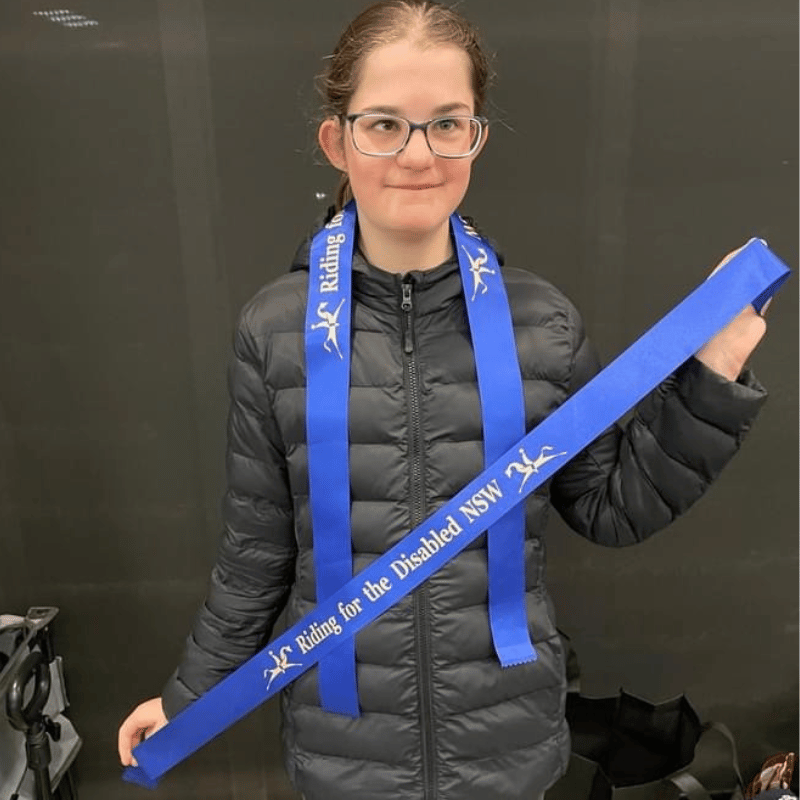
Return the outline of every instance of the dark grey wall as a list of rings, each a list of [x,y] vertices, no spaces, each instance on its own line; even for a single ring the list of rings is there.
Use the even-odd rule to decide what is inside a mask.
[[[84,0],[70,9],[100,24],[70,29],[33,13],[51,8],[33,0],[5,0],[0,12],[0,612],[22,612],[34,603],[59,605],[56,638],[66,662],[75,723],[86,741],[78,765],[82,799],[141,797],[140,790],[120,784],[115,752],[116,727],[135,702],[155,694],[174,664],[204,588],[217,537],[225,409],[224,368],[234,313],[261,284],[284,271],[300,236],[330,195],[335,175],[315,162],[312,77],[361,1],[262,3],[245,0]],[[797,265],[797,6],[794,0],[572,0],[560,3],[467,0],[462,5],[497,53],[492,135],[465,207],[503,245],[509,262],[533,268],[563,287],[581,309],[602,352],[611,357],[682,297],[723,254],[753,235],[763,236],[788,263]],[[669,530],[639,548],[614,552],[592,547],[554,522],[550,537],[550,588],[583,661],[585,689],[594,694],[625,688],[656,700],[686,690],[704,717],[725,721],[737,735],[747,776],[768,754],[795,746],[798,738],[796,278],[774,303],[768,337],[752,361],[772,397],[741,453],[701,504]],[[169,776],[159,797],[290,798],[281,770],[275,706],[271,703]]]

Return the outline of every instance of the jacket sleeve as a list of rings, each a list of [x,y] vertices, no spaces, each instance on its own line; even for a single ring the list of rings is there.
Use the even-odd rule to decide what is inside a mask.
[[[554,476],[550,491],[553,505],[571,528],[592,541],[605,546],[624,546],[640,542],[678,517],[702,495],[738,449],[767,395],[748,369],[734,383],[717,374],[692,357],[640,402],[625,426],[612,426]],[[573,317],[574,357],[570,393],[576,391],[598,371],[599,364],[584,334],[582,324],[574,308],[569,311]]]
[[[230,410],[228,419],[226,464],[227,489],[223,505],[223,530],[205,601],[198,613],[179,665],[161,693],[165,714],[170,718],[259,650],[267,641],[275,622],[286,602],[293,579],[296,547],[293,531],[292,505],[283,447],[263,377],[263,360],[259,352],[259,339],[250,334],[243,315],[235,336],[234,355],[229,372]]]

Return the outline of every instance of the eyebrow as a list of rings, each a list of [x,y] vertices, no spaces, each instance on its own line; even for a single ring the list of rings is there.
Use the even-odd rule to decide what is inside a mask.
[[[458,109],[463,109],[470,111],[469,106],[460,102],[456,102],[443,105],[438,107],[433,110],[434,117],[441,115],[447,114]],[[371,106],[364,109],[358,113],[377,113],[388,114],[398,116],[402,116],[400,108],[389,106]]]

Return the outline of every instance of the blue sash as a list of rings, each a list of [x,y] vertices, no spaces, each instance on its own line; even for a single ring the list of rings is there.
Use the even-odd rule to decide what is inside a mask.
[[[517,505],[702,346],[750,301],[759,310],[790,273],[760,240],[752,240],[723,268],[711,276],[650,330],[593,379],[402,540],[329,597],[320,601],[313,611],[177,715],[162,729],[133,750],[139,767],[125,769],[124,779],[153,789],[167,771],[337,649],[361,629],[409,593]],[[313,628],[318,634],[311,643],[307,632]]]
[[[314,542],[314,562],[317,602],[328,598],[352,577],[350,505],[348,413],[351,342],[351,268],[356,236],[356,206],[352,201],[312,238],[306,326],[306,419],[310,509]],[[485,464],[491,463],[525,434],[524,397],[509,306],[497,259],[490,245],[454,213],[450,221],[462,276],[481,401]],[[528,630],[525,606],[524,543],[525,509],[518,505],[488,531],[489,615],[495,648],[503,667],[536,659]],[[355,717],[359,715],[354,640],[350,637],[329,657],[319,663],[318,678],[321,703],[326,710]]]
[[[314,563],[317,603],[325,600],[352,578],[352,559],[350,527],[349,414],[351,319],[351,267],[355,236],[356,205],[352,202],[313,237],[310,251],[308,296],[306,316],[306,429],[310,511],[314,545]],[[354,716],[359,716],[355,668],[355,639],[348,636],[334,653],[319,664],[318,680],[321,703],[326,710]]]
[[[454,213],[451,222],[462,278],[476,367],[482,414],[485,465],[490,464],[524,436],[526,429],[524,394],[510,309],[497,258],[491,246]],[[500,662],[505,667],[532,661],[537,657],[529,635],[525,601],[525,508],[520,504],[511,509],[488,530],[487,540],[488,562],[488,604],[493,643]]]

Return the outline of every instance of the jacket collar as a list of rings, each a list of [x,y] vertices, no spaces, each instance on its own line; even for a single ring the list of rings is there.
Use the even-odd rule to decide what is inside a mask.
[[[397,313],[402,295],[401,283],[410,282],[414,287],[414,308],[416,316],[434,313],[463,296],[461,277],[456,255],[430,270],[416,270],[403,274],[386,272],[368,262],[357,248],[353,260],[353,292],[358,301],[376,311]],[[311,241],[314,235],[336,212],[332,206],[315,220],[307,236],[298,247],[290,271],[308,271]],[[502,256],[495,247],[499,263],[503,264]],[[474,221],[467,219],[475,228]]]

